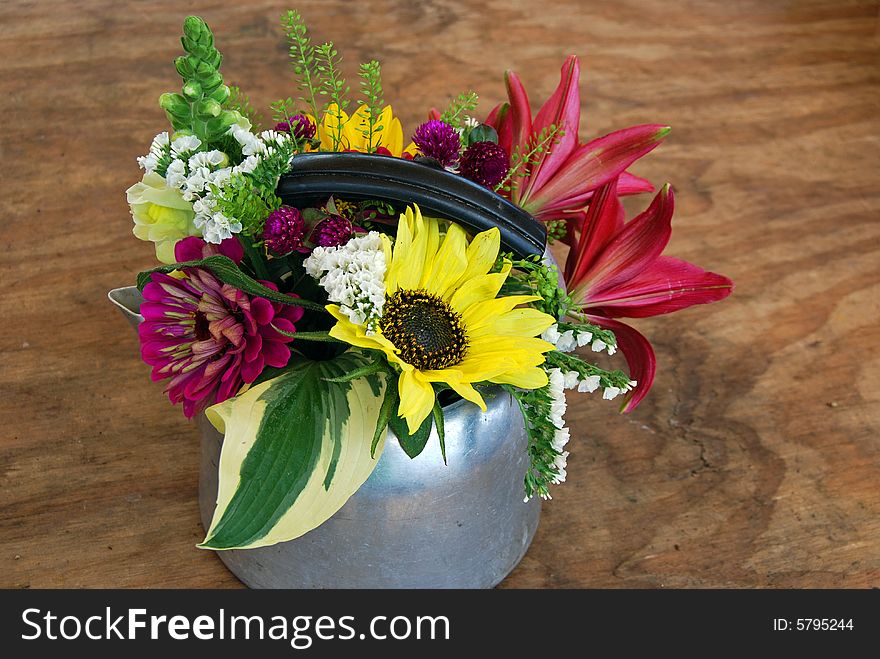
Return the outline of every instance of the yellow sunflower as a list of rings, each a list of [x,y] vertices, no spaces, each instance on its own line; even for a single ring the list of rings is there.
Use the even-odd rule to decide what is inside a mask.
[[[391,363],[399,367],[399,415],[406,419],[410,433],[415,432],[436,404],[432,383],[444,383],[465,399],[486,410],[485,401],[472,384],[482,382],[512,385],[529,389],[539,388],[547,384],[543,353],[553,349],[553,345],[536,337],[555,322],[552,317],[533,308],[517,308],[523,304],[541,299],[532,295],[497,296],[511,269],[509,262],[497,273],[489,273],[499,253],[500,235],[497,227],[478,234],[469,242],[464,229],[450,222],[441,243],[440,221],[424,217],[417,206],[401,214],[396,239],[388,263],[385,279],[385,301],[381,316],[370,333],[365,324],[355,324],[333,304],[326,308],[338,320],[329,335],[355,346],[383,351]]]
[[[364,152],[368,151],[367,137],[363,133],[369,129],[369,108],[362,104],[351,117],[343,110],[337,112],[336,104],[331,104],[327,109],[318,128],[321,150],[328,151],[339,151],[352,150]],[[394,117],[390,104],[382,110],[376,125],[382,128],[374,132],[372,148],[380,146],[386,148],[392,155],[400,157],[403,150],[403,131],[399,119]]]

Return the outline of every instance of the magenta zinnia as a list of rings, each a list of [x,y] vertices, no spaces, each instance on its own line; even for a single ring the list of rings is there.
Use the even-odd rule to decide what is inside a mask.
[[[303,312],[302,308],[274,303],[260,297],[250,297],[232,286],[222,283],[209,271],[199,268],[186,268],[182,279],[154,272],[143,292],[145,302],[139,307],[144,319],[139,328],[142,358],[152,367],[152,380],[170,379],[165,391],[173,403],[182,403],[185,416],[192,417],[207,407],[236,395],[244,384],[254,382],[266,366],[284,367],[290,358],[289,342],[293,339],[276,330],[292,333]],[[274,284],[262,282],[274,290]]]

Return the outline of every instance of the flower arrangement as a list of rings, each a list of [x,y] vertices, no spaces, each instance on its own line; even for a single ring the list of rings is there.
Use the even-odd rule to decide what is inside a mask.
[[[187,417],[203,413],[225,437],[220,461],[218,504],[202,547],[216,550],[259,547],[299,537],[331,517],[372,473],[390,433],[412,459],[436,436],[445,459],[444,401],[462,399],[485,411],[485,398],[505,389],[519,405],[528,437],[529,468],[524,481],[524,496],[550,498],[550,486],[565,481],[569,429],[565,426],[566,390],[602,393],[603,399],[623,398],[623,412],[636,408],[654,379],[655,357],[646,338],[618,318],[651,316],[725,298],[732,290],[731,280],[662,254],[670,235],[674,196],[665,185],[643,213],[626,222],[619,196],[654,191],[652,184],[626,170],[663,140],[670,129],[659,125],[634,126],[583,143],[579,137],[579,67],[574,56],[565,61],[559,86],[534,117],[523,85],[513,72],[505,77],[509,100],[477,120],[477,94],[464,92],[414,130],[406,146],[402,125],[385,101],[378,61],[360,65],[360,96],[354,108],[334,44],[314,45],[301,15],[292,10],[281,17],[301,94],[272,103],[273,121],[266,127],[241,89],[225,85],[212,32],[200,17],[186,18],[176,68],[183,80],[182,91],[159,97],[172,129],[157,135],[139,163],[144,179],[127,190],[136,238],[153,242],[159,265],[137,277],[144,299],[139,334],[143,359]],[[475,231],[454,217],[433,217],[414,203],[331,195],[317,203],[288,204],[278,196],[278,183],[300,160],[322,152],[349,152],[404,160],[461,177],[522,208],[546,228],[548,237],[571,246],[561,278],[554,263],[538,255],[507,252],[498,227]],[[589,352],[613,354],[620,348],[630,372],[606,369],[590,361]]]

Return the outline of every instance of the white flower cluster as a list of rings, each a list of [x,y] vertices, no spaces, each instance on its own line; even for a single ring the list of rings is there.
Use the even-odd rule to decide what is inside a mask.
[[[604,352],[606,349],[609,355],[614,355],[617,349],[615,345],[607,343],[598,338],[594,338],[592,333],[586,330],[579,328],[569,329],[560,333],[558,325],[556,323],[544,331],[541,338],[550,343],[553,343],[560,352],[571,352],[580,347],[590,344],[593,352]]]
[[[367,326],[370,334],[374,329],[375,324],[381,316],[385,297],[384,281],[387,265],[382,237],[378,232],[372,231],[364,235],[353,238],[344,245],[337,247],[316,247],[304,263],[305,270],[327,291],[330,301],[340,304],[340,311],[356,324]]]
[[[567,407],[567,402],[565,396],[565,388],[572,388],[568,386],[570,382],[569,374],[564,374],[559,368],[553,368],[548,372],[549,384],[548,389],[551,399],[550,420],[556,428],[552,442],[552,448],[557,454],[552,466],[557,473],[551,482],[556,485],[564,482],[567,475],[566,468],[569,452],[564,449],[570,438],[570,431],[565,425],[564,417]],[[577,381],[577,374],[575,373],[575,382]],[[548,494],[545,498],[549,498]]]
[[[289,139],[289,135],[271,130],[264,131],[258,136],[243,127],[236,124],[229,129],[229,134],[242,146],[242,154],[246,156],[240,164],[231,168],[227,167],[213,171],[200,165],[212,163],[211,158],[204,158],[196,163],[197,169],[193,170],[193,159],[190,159],[190,169],[194,171],[192,181],[188,179],[194,193],[201,197],[192,204],[196,214],[194,221],[195,226],[200,229],[206,242],[217,244],[242,231],[242,223],[235,218],[230,218],[217,210],[211,187],[213,185],[219,188],[235,174],[244,173],[252,173],[264,158],[274,154],[276,149]],[[194,158],[201,158],[217,152],[197,153]],[[184,191],[184,198],[188,192]]]
[[[160,160],[168,154],[170,149],[170,138],[168,132],[161,132],[155,136],[151,144],[148,155],[137,157],[138,165],[148,173],[155,171]]]
[[[233,175],[241,173],[252,173],[264,158],[273,154],[289,137],[284,133],[269,130],[255,135],[242,126],[233,125],[228,132],[242,147],[244,159],[239,165],[230,168],[228,156],[219,150],[199,151],[203,144],[198,137],[191,135],[180,136],[171,141],[167,131],[154,137],[149,154],[138,158],[139,165],[148,172],[155,171],[162,158],[170,157],[171,161],[165,173],[166,186],[180,191],[183,199],[193,203],[195,228],[200,229],[206,242],[217,244],[241,231],[243,225],[235,218],[231,218],[218,211],[211,187],[221,188]]]

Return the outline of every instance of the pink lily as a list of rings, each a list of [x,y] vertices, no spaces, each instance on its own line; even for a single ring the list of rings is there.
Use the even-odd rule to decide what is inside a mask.
[[[632,163],[655,148],[670,130],[667,126],[652,124],[636,126],[617,131],[585,143],[579,142],[578,131],[580,118],[579,63],[575,56],[569,56],[563,65],[561,80],[555,92],[543,105],[533,120],[527,94],[518,76],[512,72],[506,72],[505,79],[509,101],[494,108],[485,121],[498,131],[500,145],[510,153],[527,153],[537,145],[541,133],[556,125],[563,133],[551,147],[536,155],[532,164],[520,168],[511,181],[510,199],[541,220],[574,219],[571,214],[582,211],[597,188],[615,178],[618,182],[618,194],[623,195],[654,191],[651,183],[626,171]]]
[[[670,239],[674,200],[673,191],[668,184],[661,189],[647,210],[627,223],[618,196],[619,180],[612,178],[596,190],[585,216],[582,231],[566,262],[565,277],[569,292],[575,304],[582,312],[582,318],[614,332],[629,367],[630,377],[639,383],[627,396],[621,411],[633,411],[653,384],[656,365],[655,355],[648,340],[634,329],[615,319],[622,317],[638,318],[670,313],[693,305],[714,302],[726,297],[733,291],[733,282],[725,276],[706,271],[691,263],[661,254]]]

